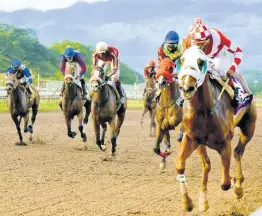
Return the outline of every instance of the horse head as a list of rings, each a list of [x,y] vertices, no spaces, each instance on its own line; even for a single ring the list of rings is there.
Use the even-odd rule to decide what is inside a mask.
[[[65,83],[68,83],[66,84],[72,83],[75,78],[77,74],[78,66],[76,62],[67,62],[66,64],[65,73],[64,79]]]
[[[208,62],[207,58],[203,51],[196,46],[192,46],[186,50],[185,51],[182,55],[181,57],[176,63],[177,70],[179,75],[178,74],[179,82],[179,88],[181,92],[184,99],[186,100],[190,100],[194,95],[197,90],[203,83],[204,82],[207,70],[207,66]]]
[[[93,68],[92,72],[92,76],[100,77],[103,81],[105,77],[105,73],[103,68],[98,66],[97,66]]]
[[[16,88],[18,84],[18,80],[16,76],[16,74],[9,74],[7,78],[5,83],[6,87],[6,88],[8,95],[12,93]]]

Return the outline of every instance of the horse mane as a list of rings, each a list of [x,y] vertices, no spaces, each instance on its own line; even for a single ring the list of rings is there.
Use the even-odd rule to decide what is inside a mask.
[[[103,81],[100,77],[96,76],[93,76],[91,77],[89,82],[92,83],[94,81],[96,81],[100,83],[101,85],[103,82]]]

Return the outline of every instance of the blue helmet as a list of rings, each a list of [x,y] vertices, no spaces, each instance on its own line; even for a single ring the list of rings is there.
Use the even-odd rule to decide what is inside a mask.
[[[64,54],[65,57],[69,57],[70,58],[74,56],[74,49],[70,47],[71,48],[66,48]]]
[[[22,66],[21,65],[21,61],[17,59],[15,59],[11,64],[12,69],[13,68]]]
[[[169,31],[166,36],[165,39],[165,43],[179,43],[179,36],[177,32],[173,31]]]

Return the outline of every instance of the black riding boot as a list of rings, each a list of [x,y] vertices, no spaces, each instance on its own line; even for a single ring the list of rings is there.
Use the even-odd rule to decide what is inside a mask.
[[[30,99],[31,97],[32,99],[32,92],[28,84],[26,82],[25,84],[25,88],[28,93]]]
[[[84,78],[81,78],[80,80],[82,88],[83,94],[83,100],[87,100],[88,99],[87,94],[86,84]]]
[[[118,92],[120,96],[120,101],[122,105],[125,101],[124,95],[122,89],[120,81],[118,81],[119,83],[116,82],[116,87]]]

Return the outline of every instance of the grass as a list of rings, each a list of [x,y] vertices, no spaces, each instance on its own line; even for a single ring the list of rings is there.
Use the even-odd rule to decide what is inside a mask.
[[[58,103],[59,99],[41,99],[39,109],[39,111],[45,111],[43,112],[54,111],[59,111],[60,109],[58,105]],[[143,101],[139,100],[129,100],[127,101],[128,105],[128,109],[139,109],[143,108]],[[8,112],[7,102],[6,99],[1,99],[0,102],[0,112]]]

